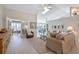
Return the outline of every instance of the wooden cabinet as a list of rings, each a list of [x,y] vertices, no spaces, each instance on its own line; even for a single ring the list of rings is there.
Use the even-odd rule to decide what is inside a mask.
[[[6,52],[8,44],[10,40],[10,32],[5,32],[7,33],[0,33],[0,54],[4,54]]]

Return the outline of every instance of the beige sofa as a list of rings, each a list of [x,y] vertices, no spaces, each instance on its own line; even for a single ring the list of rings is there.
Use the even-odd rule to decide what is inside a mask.
[[[58,39],[60,38],[51,37],[49,34],[48,37],[46,45],[47,47],[48,48],[57,53],[70,53],[68,52],[72,51],[73,47],[74,49],[75,43],[75,36],[72,32],[70,33],[66,33],[65,35],[61,34],[63,35],[63,39]]]

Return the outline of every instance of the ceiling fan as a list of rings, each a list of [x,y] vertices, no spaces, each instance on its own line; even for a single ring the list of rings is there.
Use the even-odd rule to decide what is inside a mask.
[[[45,4],[44,7],[44,12],[43,10],[42,14],[48,13],[46,12],[50,11],[51,7],[52,8],[51,4]]]

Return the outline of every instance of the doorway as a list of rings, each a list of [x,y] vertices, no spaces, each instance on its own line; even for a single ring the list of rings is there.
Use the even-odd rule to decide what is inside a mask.
[[[47,28],[45,23],[38,23],[37,26],[37,37],[42,37],[47,35]]]
[[[13,33],[20,33],[21,31],[21,25],[22,25],[21,21],[12,21],[11,24],[11,28]]]

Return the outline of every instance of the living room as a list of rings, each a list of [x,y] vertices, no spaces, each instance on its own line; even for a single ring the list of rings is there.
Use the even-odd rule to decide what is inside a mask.
[[[79,51],[79,47],[78,44],[79,44],[78,40],[79,30],[79,9],[78,4],[22,4],[24,5],[20,4],[1,4],[0,7],[0,39],[1,37],[0,44],[1,44],[0,47],[0,53],[5,54],[58,54],[56,53],[62,54],[60,53],[66,54],[64,53],[69,54],[73,54],[77,53],[78,55]]]

